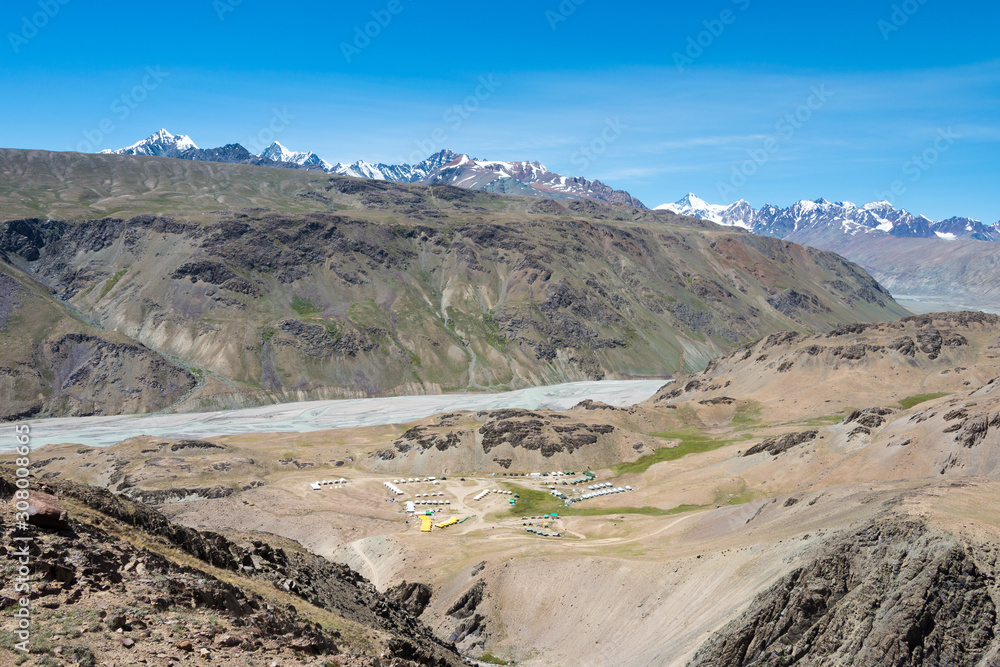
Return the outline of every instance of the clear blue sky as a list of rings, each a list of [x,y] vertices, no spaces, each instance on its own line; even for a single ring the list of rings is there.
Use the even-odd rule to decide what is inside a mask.
[[[126,146],[162,127],[191,136],[202,148],[237,142],[259,151],[273,124],[276,138],[292,150],[313,150],[330,161],[406,162],[445,147],[486,159],[539,159],[555,172],[599,179],[633,193],[651,207],[693,191],[714,204],[745,198],[756,206],[822,197],[863,203],[888,196],[896,205],[936,219],[958,214],[995,222],[1000,218],[997,178],[1000,159],[1000,56],[995,35],[1000,11],[994,3],[944,2],[854,0],[802,2],[747,0],[681,3],[581,0],[487,3],[399,0],[273,3],[250,0],[92,3],[81,0],[8,0],[0,12],[0,68],[7,93],[0,108],[0,146],[61,150]],[[369,44],[355,36],[377,17],[386,25],[371,24]]]

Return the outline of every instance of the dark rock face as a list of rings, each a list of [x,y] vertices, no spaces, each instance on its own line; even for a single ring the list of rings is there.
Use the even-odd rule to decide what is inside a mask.
[[[943,342],[941,332],[936,329],[929,329],[929,330],[918,333],[917,340],[917,344],[921,352],[927,354],[930,359],[935,359],[939,356]]]
[[[781,314],[798,319],[808,316],[808,314],[818,312],[830,312],[829,308],[820,303],[816,295],[807,293],[801,293],[793,289],[790,289],[767,299],[767,302]]]
[[[992,575],[984,571],[967,549],[950,536],[936,533],[921,524],[893,517],[876,521],[857,533],[826,545],[824,552],[809,564],[790,573],[751,603],[749,610],[706,642],[689,663],[690,667],[809,665],[847,664],[859,667],[979,666],[996,638],[997,609],[990,593],[995,584]]]
[[[832,349],[832,356],[845,360],[854,361],[863,359],[870,352],[879,352],[883,351],[884,347],[862,344],[856,344],[847,346],[839,346]]]
[[[945,416],[945,420],[950,416],[955,419],[962,419],[945,430],[945,432],[956,432],[955,441],[970,449],[976,446],[986,438],[991,429],[995,432],[1000,429],[1000,412],[991,413],[985,412],[969,417],[963,409]]]
[[[458,643],[471,636],[480,637],[485,633],[485,616],[476,612],[485,595],[486,586],[484,580],[479,580],[452,604],[446,613],[447,616],[460,621],[449,637],[449,642]]]
[[[901,337],[893,342],[889,347],[899,352],[906,357],[914,357],[916,352],[916,343],[911,337]]]
[[[432,590],[428,585],[416,582],[404,582],[386,591],[386,597],[395,602],[415,617],[419,617],[429,604],[432,596]]]
[[[224,450],[227,448],[207,441],[195,440],[182,440],[174,443],[170,446],[170,451],[173,452],[181,451],[187,449],[216,450]]]
[[[210,284],[219,285],[232,278],[236,277],[235,273],[227,267],[220,263],[206,260],[191,262],[185,263],[176,269],[171,277],[176,280],[177,279],[189,278],[193,282],[203,281]]]
[[[295,319],[288,319],[277,323],[278,333],[272,340],[272,344],[277,347],[291,347],[312,358],[320,359],[334,357],[351,357],[370,352],[379,347],[381,341],[389,337],[390,332],[377,328],[371,328],[364,332],[346,329],[331,323],[326,326],[305,322]]]
[[[397,450],[404,453],[415,446],[425,450],[434,448],[442,452],[461,445],[461,436],[455,432],[439,433],[426,426],[416,426],[409,429],[393,443]]]
[[[63,222],[35,219],[8,221],[0,226],[0,252],[15,254],[30,262],[35,261],[41,256],[41,250],[59,238],[69,225]]]
[[[898,412],[895,409],[882,407],[874,407],[854,411],[844,420],[844,424],[856,423],[868,429],[880,428],[886,421],[885,417]]]
[[[195,386],[196,381],[193,375],[145,347],[137,344],[111,342],[94,335],[73,333],[45,342],[37,356],[48,366],[45,370],[54,376],[52,401],[64,399],[74,404],[76,415],[105,414],[103,405],[133,401],[140,405],[162,408],[167,407]],[[0,414],[0,419],[11,417]]]
[[[794,447],[814,440],[817,436],[818,432],[814,430],[805,432],[791,433],[778,437],[769,437],[748,449],[743,455],[745,457],[765,452],[770,454],[776,456]]]
[[[193,283],[201,281],[209,284],[216,285],[224,289],[256,298],[261,296],[261,290],[250,281],[237,275],[230,269],[221,263],[206,260],[184,263],[177,268],[171,277],[176,280],[187,278]]]
[[[480,580],[458,598],[448,610],[446,614],[453,617],[462,619],[471,617],[483,599],[486,587],[484,581]]]
[[[724,396],[720,396],[709,399],[705,399],[698,402],[699,404],[708,406],[725,405],[731,405],[736,402],[733,398]]]
[[[583,400],[571,409],[580,409],[588,411],[603,410],[618,411],[623,409],[608,404],[590,399]]]
[[[571,453],[583,447],[597,443],[600,435],[605,435],[615,431],[612,425],[593,425],[581,423],[553,423],[553,418],[566,419],[561,415],[547,416],[527,410],[510,409],[491,412],[489,420],[480,427],[479,432],[482,437],[482,448],[486,454],[496,447],[506,444],[516,448],[521,447],[530,451],[538,451],[547,458],[559,453]]]

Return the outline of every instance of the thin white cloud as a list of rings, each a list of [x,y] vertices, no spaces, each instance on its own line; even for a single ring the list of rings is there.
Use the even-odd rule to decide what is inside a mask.
[[[647,150],[652,151],[680,150],[709,147],[743,149],[749,144],[767,139],[769,135],[763,134],[745,134],[743,135],[726,135],[691,137],[682,139],[665,141],[651,145]]]

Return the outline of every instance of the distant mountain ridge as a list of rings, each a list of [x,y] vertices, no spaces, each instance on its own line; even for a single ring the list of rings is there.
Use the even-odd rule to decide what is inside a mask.
[[[829,202],[825,198],[813,201],[803,200],[783,209],[769,204],[757,210],[744,200],[728,205],[711,205],[693,194],[689,194],[676,203],[660,205],[656,208],[715,222],[722,225],[740,227],[759,235],[770,236],[825,248],[837,240],[851,240],[865,234],[903,238],[937,238],[950,241],[965,240],[1000,242],[1000,222],[990,226],[972,218],[954,217],[935,222],[925,216],[916,216],[885,201],[858,206],[850,202]]]
[[[105,154],[140,155],[320,171],[377,180],[422,184],[447,184],[468,189],[566,200],[587,199],[645,209],[645,205],[626,191],[615,189],[599,181],[578,177],[567,177],[551,172],[538,161],[498,161],[482,160],[445,149],[414,165],[373,164],[360,160],[351,164],[331,164],[312,151],[294,153],[276,141],[259,154],[254,154],[238,143],[212,149],[200,149],[187,135],[175,135],[162,128],[145,139],[123,148],[100,151]]]
[[[675,203],[662,205],[656,208],[728,226],[744,228],[757,235],[773,237],[837,253],[859,264],[897,297],[914,297],[921,308],[946,309],[958,307],[1000,312],[999,270],[996,263],[997,247],[994,243],[1000,242],[1000,223],[988,225],[972,218],[954,217],[938,221],[897,209],[886,201],[858,206],[850,202],[800,201],[784,209],[771,205],[756,209],[743,199],[729,206],[708,204],[692,193]]]

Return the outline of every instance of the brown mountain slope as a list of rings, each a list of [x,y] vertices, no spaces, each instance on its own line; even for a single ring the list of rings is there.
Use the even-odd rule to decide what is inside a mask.
[[[326,179],[327,197],[360,210],[290,215],[255,209],[202,214],[199,222],[149,216],[69,222],[28,219],[3,223],[0,245],[11,262],[41,280],[63,300],[100,324],[194,367],[204,381],[182,407],[194,409],[313,398],[509,388],[571,380],[660,376],[699,368],[720,351],[775,330],[822,331],[854,320],[891,320],[906,313],[870,277],[836,255],[663,214],[583,202],[542,204],[443,186],[409,186],[337,177]],[[27,362],[23,353],[5,364]]]
[[[885,238],[845,238],[833,243],[818,246],[834,251],[860,264],[894,295],[919,298],[938,311],[957,307],[985,309],[989,312],[997,312],[1000,306],[1000,250],[995,242],[979,241],[946,241],[941,239]]]
[[[90,324],[52,297],[44,286],[11,264],[0,262],[0,421],[38,414],[87,415],[144,412],[166,409],[178,402],[196,385],[195,377],[170,360],[116,332],[104,331]]]

